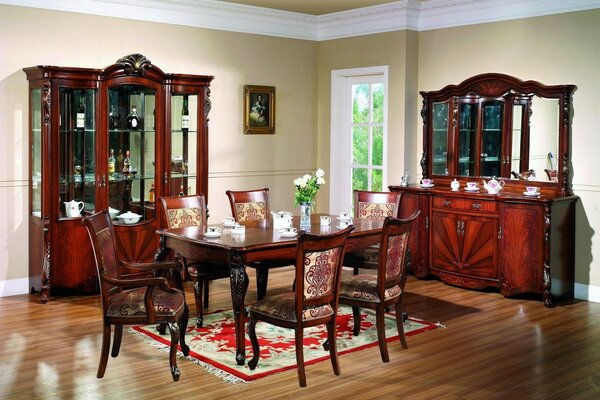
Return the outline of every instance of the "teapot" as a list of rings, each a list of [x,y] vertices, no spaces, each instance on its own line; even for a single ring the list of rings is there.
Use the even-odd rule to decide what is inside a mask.
[[[502,189],[505,183],[504,181],[499,181],[494,178],[496,177],[494,177],[486,183],[483,179],[483,184],[485,189],[491,194],[498,194]]]
[[[292,225],[292,214],[291,212],[283,211],[279,211],[277,212],[272,212],[273,222],[273,229],[280,229],[284,228],[289,227]]]
[[[83,210],[84,206],[84,202],[78,202],[74,200],[69,201],[71,202],[64,202],[67,217],[73,218],[75,217],[79,217],[82,210]]]

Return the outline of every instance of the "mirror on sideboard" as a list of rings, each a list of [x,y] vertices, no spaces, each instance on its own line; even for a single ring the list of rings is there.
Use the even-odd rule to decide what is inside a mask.
[[[457,85],[449,85],[438,91],[420,92],[423,98],[423,108],[421,114],[424,122],[423,155],[421,162],[423,177],[497,177],[509,180],[534,179],[549,185],[561,186],[561,192],[569,192],[571,103],[571,97],[576,87],[572,85],[547,86],[535,81],[525,81],[503,74],[490,73],[474,76]]]

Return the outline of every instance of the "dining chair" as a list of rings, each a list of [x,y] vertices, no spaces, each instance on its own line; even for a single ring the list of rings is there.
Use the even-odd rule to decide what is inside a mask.
[[[202,227],[206,232],[207,220],[207,210],[204,194],[197,194],[188,196],[159,197],[162,208],[160,215],[161,221],[161,226],[169,228],[176,228],[194,226]],[[184,266],[184,269],[194,281],[194,292],[196,312],[196,326],[199,328],[203,326],[203,308],[208,306],[209,298],[209,281],[224,278],[229,278],[230,273],[228,264],[225,262],[220,262],[201,260],[193,260],[187,259],[176,253],[175,258],[180,260]]]
[[[108,211],[104,210],[86,217],[82,221],[87,229],[92,246],[98,276],[102,306],[103,328],[101,355],[97,375],[97,379],[104,376],[108,360],[112,326],[114,325],[114,337],[111,355],[116,358],[119,353],[124,325],[165,324],[169,328],[171,339],[169,358],[171,373],[174,381],[179,381],[180,373],[176,361],[178,342],[184,355],[189,355],[189,348],[184,341],[189,312],[183,291],[169,286],[168,273],[179,275],[181,264],[176,261],[168,261],[148,263],[125,262],[118,260],[114,231]],[[121,266],[154,273],[155,277],[132,278],[122,279],[120,271]]]
[[[399,215],[402,192],[379,192],[354,190],[354,214],[355,218],[371,220],[383,221],[388,217],[397,218]],[[360,268],[374,270],[378,269],[379,243],[372,246],[350,252],[344,257],[344,266],[353,268],[355,276],[358,274]]]
[[[226,194],[229,200],[232,214],[237,223],[253,226],[270,227],[271,216],[268,187],[260,189],[239,191],[227,190]],[[254,262],[248,266],[256,269],[257,291],[257,298],[260,300],[266,296],[269,269],[290,266],[291,264],[289,260],[271,260],[267,261]]]
[[[256,325],[259,320],[274,325],[295,330],[295,346],[299,383],[302,388],[306,386],[303,349],[304,328],[325,324],[327,328],[327,342],[332,365],[335,375],[340,375],[336,344],[336,319],[338,307],[338,295],[344,250],[348,235],[355,228],[351,226],[332,234],[322,235],[310,234],[302,231],[298,238],[295,263],[295,290],[266,297],[250,307],[247,328],[252,345],[253,356],[248,365],[251,370],[256,369],[260,356],[260,350],[256,332]]]
[[[389,361],[385,332],[385,309],[395,305],[395,316],[397,328],[402,347],[406,349],[407,345],[403,327],[404,318],[403,305],[403,298],[407,272],[407,252],[412,226],[420,211],[418,210],[406,219],[388,217],[384,220],[379,247],[378,268],[376,274],[366,274],[352,275],[342,279],[340,288],[339,303],[351,306],[353,311],[353,318],[354,322],[353,333],[357,337],[360,332],[361,322],[360,307],[375,310],[376,314],[376,326],[380,351],[383,362]]]

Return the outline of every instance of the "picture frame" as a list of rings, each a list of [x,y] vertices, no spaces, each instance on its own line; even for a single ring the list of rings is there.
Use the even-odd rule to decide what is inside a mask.
[[[244,134],[275,134],[275,87],[269,86],[245,85],[244,88]]]

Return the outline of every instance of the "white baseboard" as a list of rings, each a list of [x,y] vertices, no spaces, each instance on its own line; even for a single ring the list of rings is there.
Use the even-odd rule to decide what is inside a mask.
[[[600,287],[596,286],[588,285],[577,283],[575,283],[575,290],[574,297],[577,299],[586,300],[588,301],[600,303]]]
[[[13,295],[28,294],[29,292],[29,278],[22,278],[20,279],[4,280],[0,280],[0,297],[13,296]]]

